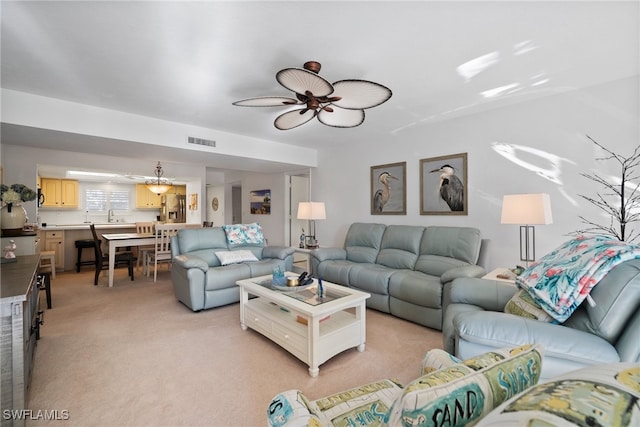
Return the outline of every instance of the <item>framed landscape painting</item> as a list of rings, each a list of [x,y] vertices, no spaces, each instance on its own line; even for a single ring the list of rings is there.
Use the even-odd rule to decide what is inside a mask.
[[[255,190],[250,192],[250,210],[251,214],[262,215],[270,215],[271,199],[270,193],[271,193],[270,189],[264,189],[262,190]]]
[[[420,215],[468,215],[467,190],[467,153],[460,153],[451,155],[420,159]]]
[[[374,166],[372,166],[370,171],[371,185],[370,201],[372,215],[406,215],[406,162],[401,162]]]

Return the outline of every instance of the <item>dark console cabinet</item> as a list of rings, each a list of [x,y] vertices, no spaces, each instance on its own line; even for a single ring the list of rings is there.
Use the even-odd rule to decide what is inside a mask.
[[[25,409],[36,345],[40,330],[42,311],[40,311],[38,273],[39,255],[25,255],[18,257],[16,262],[2,264],[1,269],[0,304],[0,322],[1,338],[0,342],[1,388],[0,405],[2,412],[0,416],[0,426],[21,426],[25,424],[24,418],[8,416],[6,410],[17,411]]]

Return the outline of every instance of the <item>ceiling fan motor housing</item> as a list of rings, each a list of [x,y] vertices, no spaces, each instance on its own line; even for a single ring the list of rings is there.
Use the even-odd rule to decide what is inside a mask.
[[[315,61],[309,61],[305,63],[304,63],[303,67],[307,70],[315,73],[318,74],[321,68],[321,64],[319,62]]]

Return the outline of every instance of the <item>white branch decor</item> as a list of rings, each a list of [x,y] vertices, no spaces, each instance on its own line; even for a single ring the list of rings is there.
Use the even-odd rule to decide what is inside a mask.
[[[620,183],[612,183],[597,173],[590,174],[584,173],[579,174],[604,187],[604,188],[594,196],[579,195],[584,199],[596,206],[608,215],[610,220],[608,225],[603,225],[582,216],[578,216],[587,227],[576,231],[574,234],[605,234],[610,235],[619,240],[631,243],[640,237],[640,231],[631,227],[631,224],[640,221],[640,175],[638,169],[640,165],[640,145],[635,148],[632,154],[628,157],[621,156],[608,149],[587,135],[587,138],[608,154],[595,160],[614,160],[620,164]]]

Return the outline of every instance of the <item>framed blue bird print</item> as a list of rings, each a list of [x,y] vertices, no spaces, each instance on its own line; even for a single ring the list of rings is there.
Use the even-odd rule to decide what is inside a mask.
[[[406,162],[400,162],[371,167],[371,191],[370,198],[372,215],[406,215]]]
[[[451,155],[421,159],[420,164],[420,215],[468,215],[467,190],[467,153],[460,153]]]

